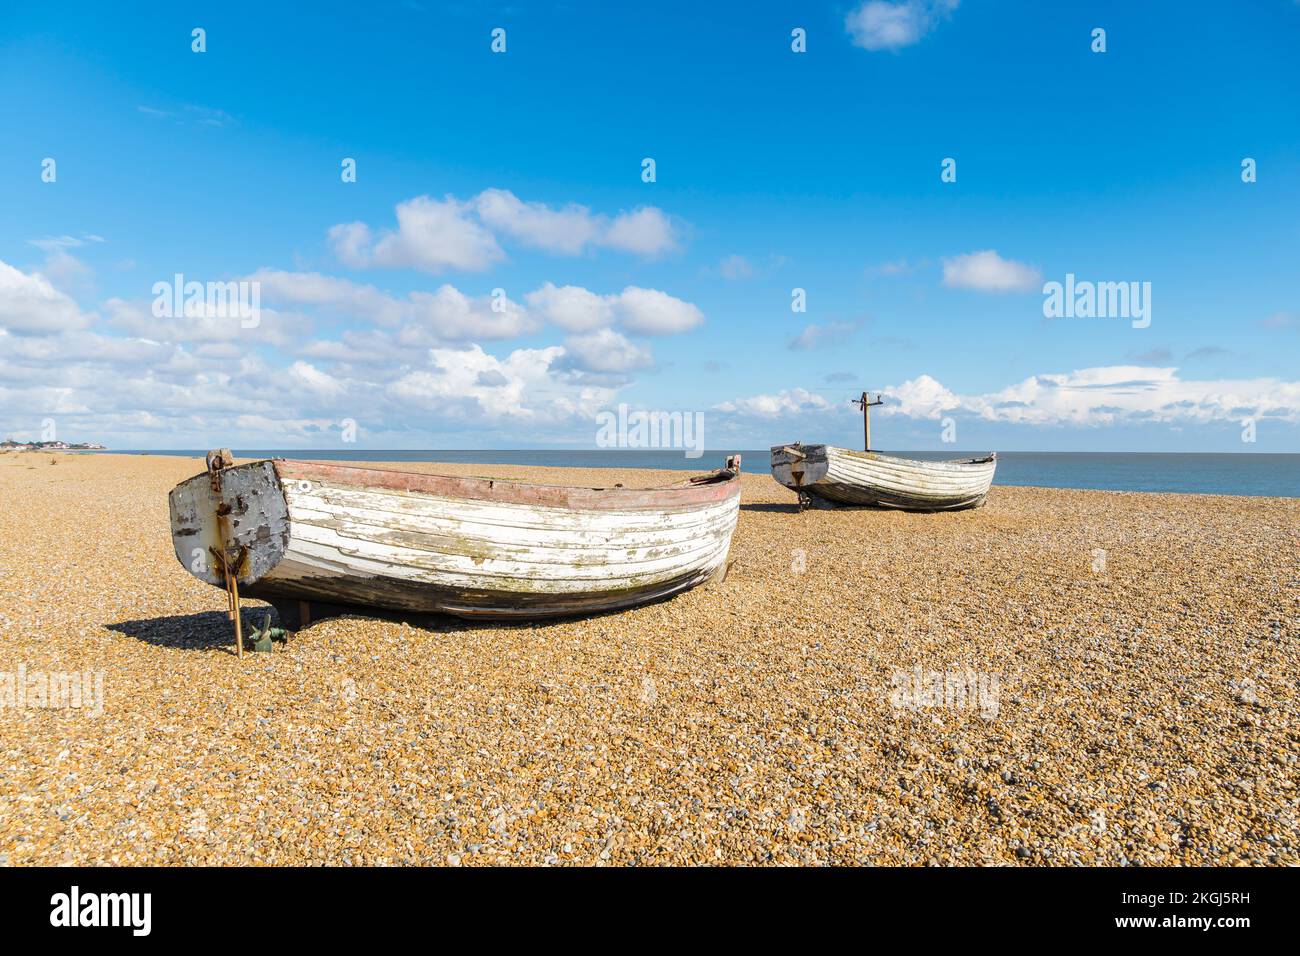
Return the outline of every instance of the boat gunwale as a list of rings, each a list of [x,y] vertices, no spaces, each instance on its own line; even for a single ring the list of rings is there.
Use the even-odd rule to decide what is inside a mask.
[[[998,456],[995,451],[984,457],[956,459],[940,459],[936,460],[911,458],[874,451],[860,451],[839,446],[819,444],[803,445],[796,443],[771,446],[772,467],[782,464],[794,464],[794,461],[776,461],[778,455],[789,455],[793,452],[799,452],[798,460],[814,464],[827,463],[833,455],[843,455],[853,460],[880,462],[886,464],[898,462],[910,467],[942,465],[987,465],[996,463]]]
[[[823,446],[827,451],[846,456],[854,460],[869,461],[880,461],[887,464],[897,462],[902,463],[910,467],[918,467],[923,469],[927,466],[940,465],[986,465],[995,463],[997,459],[997,452],[979,458],[945,459],[932,460],[926,459],[908,458],[876,451],[863,451],[827,445]]]
[[[714,504],[740,495],[740,472],[723,469],[670,485],[644,489],[622,488],[592,488],[542,484],[523,481],[417,473],[395,469],[370,468],[333,462],[285,459],[270,459],[280,481],[323,481],[351,487],[531,506],[550,507],[578,511],[611,511],[676,509]]]

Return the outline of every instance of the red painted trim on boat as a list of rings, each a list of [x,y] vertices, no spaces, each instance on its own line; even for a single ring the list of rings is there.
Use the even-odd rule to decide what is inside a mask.
[[[276,460],[272,463],[280,480],[323,481],[347,486],[514,504],[523,504],[583,510],[643,510],[688,509],[717,503],[740,495],[740,478],[737,472],[723,470],[673,486],[645,489],[611,488],[580,488],[491,479],[458,477],[359,467],[331,462]]]

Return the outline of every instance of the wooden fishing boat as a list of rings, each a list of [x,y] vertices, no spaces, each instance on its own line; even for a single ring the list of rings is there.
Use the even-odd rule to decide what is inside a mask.
[[[981,506],[984,502],[996,469],[996,453],[984,458],[949,461],[926,461],[892,456],[873,451],[856,451],[828,445],[803,445],[797,444],[772,447],[771,469],[774,479],[802,496],[812,496],[834,504],[876,506],[909,510],[953,510]]]
[[[884,403],[879,393],[873,402],[865,390],[859,398],[849,400],[863,411],[864,452],[828,445],[783,445],[771,447],[771,469],[775,480],[798,493],[801,507],[814,497],[833,504],[871,506],[923,511],[954,510],[981,506],[985,501],[996,467],[996,453],[983,458],[948,461],[928,461],[887,455],[870,450],[870,408]]]
[[[649,489],[563,487],[479,478],[448,477],[310,461],[265,460],[234,466],[227,450],[209,453],[209,471],[179,484],[170,494],[172,535],[177,558],[199,580],[229,590],[235,607],[240,594],[270,600],[290,630],[328,613],[367,608],[419,613],[445,613],[468,618],[522,619],[577,615],[629,607],[681,592],[724,570],[740,501],[740,457],[728,458],[725,469],[665,487]]]

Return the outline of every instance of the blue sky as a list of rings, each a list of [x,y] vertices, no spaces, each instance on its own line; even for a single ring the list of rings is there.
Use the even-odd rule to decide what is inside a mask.
[[[312,16],[266,4],[26,5],[0,16],[0,432],[35,439],[48,418],[65,440],[103,440],[117,447],[332,447],[351,420],[364,447],[592,446],[602,408],[703,411],[708,446],[759,447],[795,439],[856,444],[861,427],[846,399],[862,387],[886,393],[873,432],[882,448],[1300,451],[1300,4],[872,2],[835,4],[322,4]],[[1045,318],[1043,284],[1079,280],[1150,283],[1150,326],[1121,317]],[[153,287],[179,273],[192,282],[257,281],[262,305],[256,329],[226,315],[155,316]],[[356,182],[341,181],[342,159],[356,159]],[[805,289],[807,312],[792,312],[792,289]],[[792,29],[806,30],[806,53],[792,51]],[[956,182],[941,181],[943,159],[956,160]],[[1242,182],[1244,158],[1255,160],[1257,182]],[[206,30],[206,51],[192,51],[193,28]],[[491,52],[496,27],[506,30],[506,52]],[[1106,52],[1092,52],[1094,28],[1105,29]],[[655,159],[656,182],[642,181],[644,158]],[[55,182],[42,181],[44,159],[55,159]]]

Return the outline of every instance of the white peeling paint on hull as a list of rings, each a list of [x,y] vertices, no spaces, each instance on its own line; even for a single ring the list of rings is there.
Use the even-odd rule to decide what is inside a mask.
[[[725,470],[709,480],[661,489],[568,489],[474,479],[456,479],[302,462],[260,462],[223,471],[224,488],[245,489],[254,474],[263,486],[273,479],[275,492],[261,491],[253,509],[248,499],[232,502],[232,536],[255,556],[256,574],[239,574],[241,593],[255,597],[357,605],[409,612],[443,612],[469,617],[524,618],[580,614],[632,606],[682,591],[708,579],[724,565],[738,515],[739,476]],[[218,502],[205,473],[173,490],[173,535],[178,557],[189,568],[190,541],[217,539],[214,516]],[[190,569],[200,579],[221,587],[220,573]],[[254,533],[252,527],[270,524],[284,534]]]
[[[838,504],[886,507],[908,510],[953,510],[978,506],[984,503],[996,469],[996,454],[984,459],[937,462],[909,459],[872,452],[857,452],[832,446],[795,444],[772,447],[772,473],[775,480],[787,487]]]

